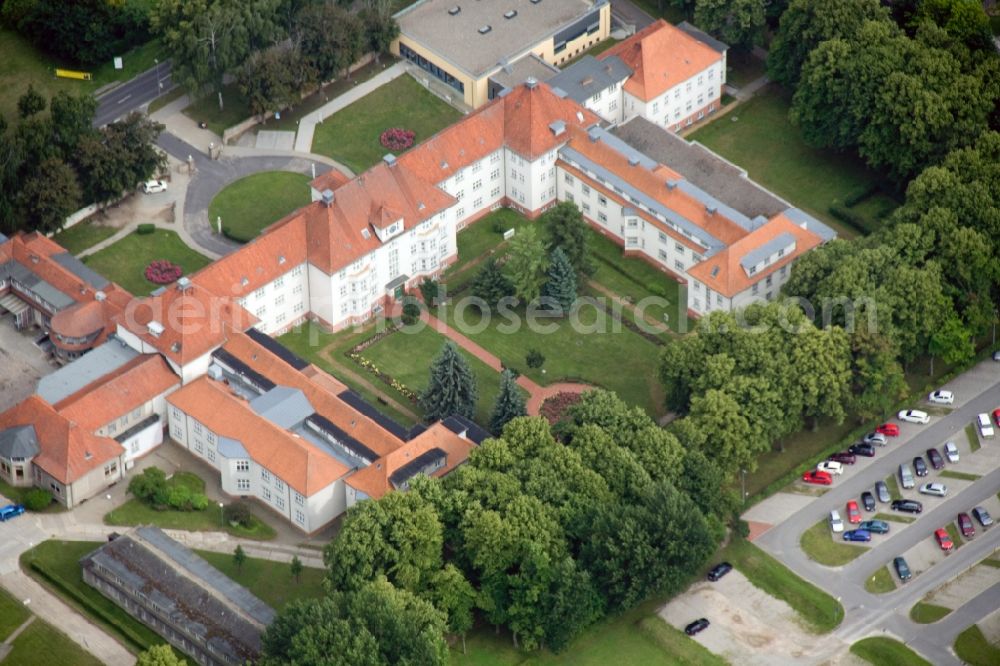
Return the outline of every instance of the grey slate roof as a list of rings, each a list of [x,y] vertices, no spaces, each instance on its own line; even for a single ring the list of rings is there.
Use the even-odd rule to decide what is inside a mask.
[[[543,82],[548,80],[559,73],[559,69],[539,58],[532,53],[509,64],[501,62],[501,69],[489,76],[491,80],[509,89],[514,88],[531,78]]]
[[[0,266],[0,277],[7,277],[18,282],[27,290],[38,296],[58,311],[74,304],[74,300],[32,272],[25,266],[11,259]]]
[[[628,78],[633,72],[618,56],[610,56],[602,60],[597,59],[591,55],[586,55],[547,81],[549,85],[565,92],[567,97],[579,103],[583,103],[595,94],[607,88]]]
[[[818,235],[824,243],[837,237],[837,233],[832,228],[803,211],[796,208],[790,208],[784,212],[786,216],[795,223]]]
[[[111,283],[107,279],[84,264],[72,254],[66,252],[59,254],[55,254],[50,257],[59,264],[97,290],[104,289]]]
[[[692,37],[705,44],[714,50],[720,53],[726,52],[730,46],[720,41],[686,21],[682,21],[677,27]]]
[[[39,380],[36,393],[51,405],[56,403],[81,389],[88,384],[115,371],[139,355],[136,351],[129,347],[117,337],[111,336],[108,340],[81,357]]]
[[[316,411],[300,389],[283,386],[277,386],[251,401],[250,406],[257,414],[284,429],[289,429],[302,422]]]
[[[251,457],[239,440],[223,436],[219,436],[217,446],[219,455],[227,459],[248,459]]]
[[[0,457],[9,459],[16,458],[30,458],[40,454],[36,431],[32,425],[23,425],[9,428],[0,432]]]
[[[758,247],[753,249],[740,259],[740,263],[744,270],[748,272],[753,267],[782,248],[795,244],[795,237],[791,234],[786,232],[780,234]]]

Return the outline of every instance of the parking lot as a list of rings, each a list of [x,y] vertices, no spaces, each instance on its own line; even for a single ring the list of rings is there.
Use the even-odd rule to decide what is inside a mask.
[[[40,378],[54,370],[56,366],[34,343],[34,339],[42,335],[41,331],[35,329],[25,332],[15,330],[12,316],[6,313],[0,317],[0,412],[5,411],[33,393]]]

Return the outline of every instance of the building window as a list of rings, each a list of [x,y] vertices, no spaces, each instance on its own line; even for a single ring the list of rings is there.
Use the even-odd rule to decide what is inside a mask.
[[[575,180],[573,176],[569,173],[565,173],[564,176],[564,180],[567,185],[571,185],[574,184]]]
[[[283,481],[280,479],[276,477],[275,480],[275,487],[278,492],[284,492],[285,485]]]
[[[757,294],[759,290],[759,284],[755,282],[752,286],[752,294]]]
[[[303,511],[296,510],[295,515],[295,519],[297,523],[304,525],[305,523],[305,516]]]
[[[195,421],[193,427],[194,433],[197,435],[201,435],[203,432],[203,428],[200,422]]]
[[[773,273],[772,275],[768,275],[766,279],[766,286],[770,287],[772,284]]]
[[[606,214],[602,212],[598,212],[598,218],[601,222],[606,224],[608,220],[607,216]]]
[[[490,164],[494,164],[499,162],[501,157],[499,152],[492,154],[490,158]]]
[[[716,294],[716,302],[718,306],[722,306],[723,304],[723,298],[720,294]]]
[[[275,305],[278,306],[282,305],[284,303],[285,299],[284,295],[283,294],[278,296],[275,299]]]
[[[295,501],[296,505],[300,506],[304,506],[304,496],[297,492],[295,494]]]
[[[479,179],[473,182],[473,189],[474,191],[482,188],[482,181],[483,180]]]
[[[675,269],[682,272],[684,271],[684,266],[682,262],[680,261],[675,260]]]
[[[241,478],[236,480],[236,486],[237,490],[242,491],[250,491],[250,483],[249,479],[245,479]]]
[[[236,463],[236,472],[248,472],[250,467],[249,460],[238,460]]]
[[[254,297],[257,298],[262,298],[264,295],[265,291],[264,287],[262,287],[254,292]]]
[[[666,251],[662,249],[658,249],[658,258],[662,261],[667,261],[668,257]]]
[[[284,276],[280,276],[274,280],[274,287],[277,288],[282,287],[284,282]]]
[[[499,197],[501,191],[500,187],[495,187],[491,192],[490,196],[491,198],[495,198]]]
[[[498,179],[500,176],[500,170],[498,169],[494,169],[490,174],[490,178],[494,180]]]
[[[583,184],[581,190],[583,195],[588,196],[591,192],[591,191],[590,187],[585,184]]]
[[[261,468],[261,476],[262,482],[269,484],[271,479],[271,474],[267,469]]]
[[[675,243],[675,249],[679,254],[683,255],[685,250],[685,248],[682,244],[678,243]]]
[[[603,195],[599,194],[598,197],[598,202],[602,207],[607,205],[607,198]]]
[[[262,495],[265,500],[270,501],[271,499],[271,493],[270,489],[266,488],[265,487],[262,491]]]
[[[216,437],[214,433],[210,431],[206,433],[206,439],[208,443],[214,445],[216,442]]]
[[[275,500],[275,504],[278,508],[283,510],[285,506],[285,501],[283,497],[279,495],[280,496],[276,496]]]
[[[787,272],[787,265],[788,264],[784,265],[780,268],[780,273],[782,277],[786,276]]]

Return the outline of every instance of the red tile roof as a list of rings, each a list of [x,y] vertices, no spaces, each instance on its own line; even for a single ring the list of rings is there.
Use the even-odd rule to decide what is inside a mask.
[[[112,439],[94,435],[87,429],[58,414],[55,409],[37,395],[32,395],[0,416],[0,431],[22,425],[34,426],[40,449],[39,455],[32,462],[61,483],[70,485],[89,472],[117,458],[124,453],[123,447]]]
[[[613,55],[617,56],[633,69],[634,74],[625,81],[624,90],[643,101],[652,101],[668,90],[696,75],[723,58],[721,54],[678,28],[660,19],[599,55],[599,60]]]
[[[321,193],[327,189],[333,190],[350,180],[348,176],[336,169],[331,170],[318,176],[310,182],[310,187]]]

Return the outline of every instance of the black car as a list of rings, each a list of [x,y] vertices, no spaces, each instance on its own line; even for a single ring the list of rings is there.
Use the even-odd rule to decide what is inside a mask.
[[[875,457],[875,447],[871,444],[862,443],[853,444],[849,447],[848,452],[855,455],[867,457]]]
[[[986,509],[978,505],[977,507],[973,508],[971,513],[981,525],[985,528],[993,525],[993,519]]]
[[[714,582],[720,579],[732,570],[732,565],[727,562],[722,562],[714,567],[708,572],[707,577],[708,580]]]
[[[842,464],[853,465],[856,461],[856,456],[846,451],[842,451],[833,454],[829,456],[828,460],[841,463]]]
[[[936,449],[932,448],[927,450],[927,457],[932,467],[936,470],[940,470],[944,468],[944,461],[942,457]]]
[[[868,491],[864,491],[861,495],[861,501],[863,505],[865,510],[870,512],[875,511],[876,507],[875,499],[872,493]]]
[[[892,501],[891,508],[894,510],[918,514],[922,512],[922,503],[916,500],[904,499],[901,499]]]
[[[927,476],[928,472],[928,469],[922,457],[918,456],[913,459],[914,471],[917,477],[922,477]]]
[[[692,636],[706,629],[710,624],[706,618],[701,618],[689,624],[685,628],[685,633],[690,636]]]
[[[910,579],[912,575],[907,563],[903,557],[896,557],[893,561],[893,565],[900,580],[904,582]]]

